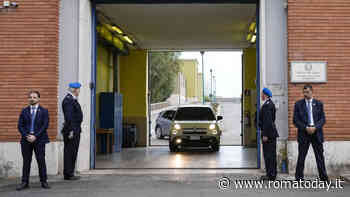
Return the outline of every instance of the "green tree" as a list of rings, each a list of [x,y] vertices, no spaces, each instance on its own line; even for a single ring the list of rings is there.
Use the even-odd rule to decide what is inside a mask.
[[[180,69],[179,59],[180,53],[178,52],[152,52],[149,57],[150,67],[150,83],[151,103],[163,102],[172,94],[175,88],[175,81],[178,73]]]

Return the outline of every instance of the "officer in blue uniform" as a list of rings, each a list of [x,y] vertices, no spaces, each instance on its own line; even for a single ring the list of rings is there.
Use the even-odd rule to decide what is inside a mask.
[[[28,93],[29,106],[23,109],[19,117],[18,125],[18,129],[22,137],[21,140],[21,148],[23,160],[22,179],[22,183],[15,190],[21,190],[25,189],[29,187],[29,180],[33,150],[38,164],[40,180],[42,188],[46,189],[50,188],[47,182],[47,173],[45,157],[45,147],[49,140],[47,132],[47,129],[49,125],[49,114],[47,109],[39,105],[40,99],[40,93],[37,91],[32,91]]]
[[[261,177],[262,180],[269,180],[273,181],[276,179],[277,173],[276,147],[276,139],[279,135],[275,123],[275,119],[276,109],[274,104],[271,98],[273,93],[268,88],[264,88],[261,95],[262,99],[264,102],[261,108],[259,115],[259,127],[261,130],[262,141],[263,147],[263,153],[265,162],[266,172],[266,176]]]
[[[80,104],[77,99],[79,95],[80,91],[81,84],[77,82],[69,83],[69,90],[62,103],[62,107],[64,115],[64,125],[62,131],[63,136],[64,140],[64,180],[78,180],[80,177],[74,175],[76,161],[80,142],[81,124],[83,120],[83,115]]]

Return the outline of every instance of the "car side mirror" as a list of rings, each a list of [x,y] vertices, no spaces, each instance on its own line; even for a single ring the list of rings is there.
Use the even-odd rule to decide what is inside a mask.
[[[223,116],[217,116],[217,119],[218,121],[223,119]]]

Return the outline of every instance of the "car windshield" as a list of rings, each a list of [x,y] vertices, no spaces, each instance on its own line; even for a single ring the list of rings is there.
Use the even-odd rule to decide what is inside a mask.
[[[207,107],[182,107],[184,108],[180,108],[176,111],[175,120],[183,121],[184,120],[207,120],[211,121],[216,120],[216,119],[211,109]]]

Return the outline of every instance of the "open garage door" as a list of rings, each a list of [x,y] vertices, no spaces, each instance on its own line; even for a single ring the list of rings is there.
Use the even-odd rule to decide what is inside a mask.
[[[113,82],[116,88],[111,91],[122,95],[123,103],[121,107],[123,126],[118,130],[115,125],[111,129],[115,135],[98,136],[92,144],[93,166],[97,168],[243,168],[260,168],[260,156],[259,131],[255,128],[254,117],[259,105],[259,89],[258,48],[256,44],[258,40],[258,33],[257,2],[252,0],[242,1],[196,1],[136,1],[131,4],[126,1],[98,0],[94,8],[95,24],[96,34],[94,43],[109,42],[109,47],[119,49],[114,53],[113,60],[105,69],[97,69],[104,64],[97,60],[94,69],[97,76],[109,76],[114,73],[112,82],[106,82],[106,77],[97,78],[96,82],[97,86],[109,86]],[[152,127],[150,98],[148,86],[149,68],[149,51],[227,51],[242,51],[243,59],[243,74],[237,72],[237,76],[243,76],[243,83],[241,104],[243,111],[241,118],[244,126],[236,125],[241,128],[243,143],[225,147],[216,153],[205,151],[196,151],[171,153],[168,146],[160,147],[151,147],[149,142],[153,127]],[[131,147],[127,147],[116,153],[108,152],[109,146],[122,147],[124,142],[134,141]],[[103,57],[103,47],[96,47],[95,56],[107,59],[112,57]],[[100,120],[101,112],[99,108],[99,114],[95,114],[96,120]],[[251,23],[255,23],[255,28],[250,30]],[[94,98],[101,98],[98,91]],[[95,100],[95,107],[102,102]],[[107,150],[96,153],[96,147],[100,150]],[[111,32],[110,36],[105,36],[106,32]],[[119,136],[118,132],[125,134]],[[108,71],[108,66],[113,69]],[[102,126],[96,123],[96,127]],[[95,131],[94,135],[99,135]],[[130,139],[125,139],[130,135]]]

